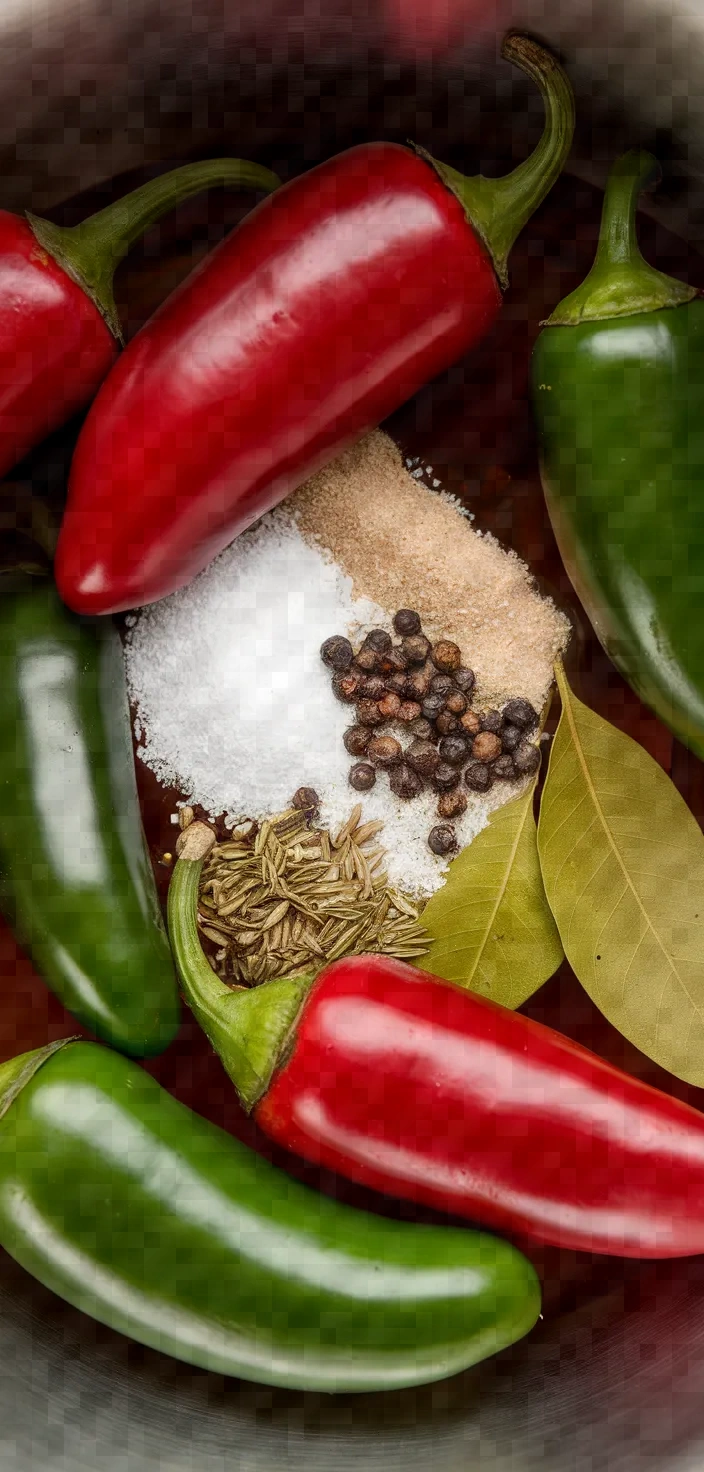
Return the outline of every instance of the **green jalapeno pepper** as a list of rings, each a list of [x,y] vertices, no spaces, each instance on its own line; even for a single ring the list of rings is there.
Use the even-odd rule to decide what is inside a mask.
[[[480,1232],[391,1221],[348,1207],[301,1186],[233,1138],[180,1105],[136,1064],[94,1044],[70,1040],[15,1059],[0,1068],[0,1243],[32,1274],[75,1306],[144,1343],[199,1366],[268,1383],[329,1391],[385,1389],[434,1381],[473,1364],[528,1333],[538,1316],[540,1301],[535,1271],[515,1248]]]
[[[642,259],[635,236],[635,212],[639,191],[657,176],[657,162],[648,154],[634,151],[624,156],[613,169],[607,189],[596,261],[584,283],[558,306],[536,344],[533,362],[533,396],[540,440],[542,480],[552,523],[566,569],[606,652],[647,705],[700,756],[704,756],[704,623],[700,616],[704,582],[704,514],[702,510],[702,475],[704,471],[704,305],[696,290],[653,269]]]
[[[130,721],[118,634],[109,621],[95,624],[75,618],[63,606],[49,583],[0,596],[0,904],[45,980],[72,1014],[104,1040],[135,1056],[159,1052],[172,1040],[180,1020],[177,987],[141,824],[131,744]]]

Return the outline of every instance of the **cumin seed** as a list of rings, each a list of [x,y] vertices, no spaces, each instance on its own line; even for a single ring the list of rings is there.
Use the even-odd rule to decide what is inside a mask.
[[[199,927],[201,934],[218,947],[214,968],[227,984],[252,986],[296,970],[315,974],[324,963],[366,950],[415,959],[427,949],[428,941],[418,916],[420,907],[390,886],[383,868],[385,849],[376,840],[383,825],[378,821],[362,825],[360,803],[334,838],[325,830],[307,828],[303,815],[295,809],[266,820],[260,825],[241,823],[237,840],[214,846],[205,864],[200,893]]]

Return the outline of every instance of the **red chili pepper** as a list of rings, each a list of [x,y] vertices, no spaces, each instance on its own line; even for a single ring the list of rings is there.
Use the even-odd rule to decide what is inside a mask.
[[[152,224],[187,197],[218,184],[245,185],[269,191],[280,181],[269,171],[238,160],[220,159],[186,166],[159,177],[75,227],[65,229],[31,215],[24,218],[0,210],[0,477],[38,442],[78,410],[94,395],[116,358],[122,338],[112,291],[113,272],[136,239]]]
[[[624,1073],[553,1030],[403,963],[372,955],[335,962],[311,984],[301,977],[271,982],[249,991],[231,991],[214,975],[200,947],[196,919],[203,825],[198,824],[173,873],[169,896],[169,932],[186,997],[259,1127],[288,1150],[367,1186],[544,1243],[619,1256],[665,1258],[704,1252],[704,1115]]]
[[[502,51],[538,82],[546,105],[546,131],[533,155],[505,179],[467,179],[428,156],[394,144],[370,144],[351,149],[292,182],[248,217],[133,340],[96,401],[77,446],[56,565],[58,587],[67,604],[81,613],[107,613],[158,599],[190,580],[239,532],[476,343],[488,329],[499,310],[507,254],[517,234],[559,175],[573,136],[573,102],[569,84],[557,61],[532,41],[511,34]]]

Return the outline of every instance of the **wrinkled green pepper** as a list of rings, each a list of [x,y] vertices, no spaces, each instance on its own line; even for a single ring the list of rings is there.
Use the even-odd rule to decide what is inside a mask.
[[[350,1208],[309,1190],[176,1101],[137,1065],[92,1043],[69,1041],[24,1056],[0,1067],[0,1243],[34,1276],[77,1307],[142,1342],[193,1364],[271,1384],[330,1391],[382,1390],[437,1380],[477,1362],[525,1335],[539,1316],[540,1298],[535,1271],[514,1247],[480,1232],[392,1221]]]
[[[542,480],[549,512],[565,567],[606,652],[646,704],[698,755],[704,757],[704,499],[704,306],[695,289],[654,270],[641,257],[634,232],[638,192],[657,177],[657,162],[648,154],[634,151],[622,157],[613,169],[606,192],[598,251],[594,265],[584,283],[558,306],[536,344],[533,362],[533,396],[540,443]]]
[[[91,623],[69,615],[49,582],[0,596],[0,905],[44,979],[74,1016],[112,1046],[137,1056],[161,1052],[173,1038],[179,1022],[178,992],[141,823],[131,744],[130,722],[119,639],[110,621]]]

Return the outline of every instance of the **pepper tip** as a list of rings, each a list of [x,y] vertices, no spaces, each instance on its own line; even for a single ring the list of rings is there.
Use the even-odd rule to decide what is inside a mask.
[[[191,862],[202,862],[212,850],[216,842],[216,835],[213,829],[203,822],[195,821],[182,831],[176,843],[176,852],[179,859]]]

